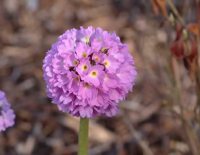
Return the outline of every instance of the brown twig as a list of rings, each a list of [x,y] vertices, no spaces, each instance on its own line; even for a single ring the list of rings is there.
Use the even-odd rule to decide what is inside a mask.
[[[190,149],[193,155],[200,155],[199,148],[199,142],[197,138],[197,135],[193,128],[191,126],[188,119],[185,117],[184,110],[182,103],[183,103],[181,93],[182,95],[181,90],[180,74],[179,71],[180,69],[176,59],[172,57],[172,70],[174,74],[175,82],[175,99],[176,97],[175,102],[179,106],[180,110],[180,117],[182,124],[184,130],[187,138]]]
[[[136,139],[141,148],[142,148],[144,155],[154,155],[147,142],[141,139],[138,132],[137,132],[131,124],[129,118],[125,112],[123,114],[124,118],[125,119],[123,119],[125,123],[126,123],[128,127],[131,132],[132,136]]]
[[[173,13],[177,18],[182,25],[185,25],[185,23],[183,19],[177,10],[173,2],[171,1],[173,0],[167,0],[167,4],[168,4],[170,8]]]

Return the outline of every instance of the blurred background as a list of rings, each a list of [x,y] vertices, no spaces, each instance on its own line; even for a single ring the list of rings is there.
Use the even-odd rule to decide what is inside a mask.
[[[130,50],[134,57],[138,73],[137,81],[132,92],[128,95],[127,100],[121,104],[121,110],[118,116],[111,118],[106,118],[100,117],[92,120],[90,126],[90,155],[97,155],[200,155],[199,144],[200,135],[198,101],[199,97],[198,80],[198,43],[199,35],[195,34],[198,30],[196,24],[198,18],[200,6],[198,0],[175,0],[177,1],[163,0],[0,0],[0,89],[5,91],[14,111],[16,112],[16,122],[15,126],[0,134],[0,155],[76,155],[78,138],[77,134],[79,122],[79,120],[57,110],[57,107],[46,97],[42,69],[42,61],[46,52],[56,40],[58,36],[68,29],[91,26],[100,27],[111,32],[114,31],[118,34],[123,42],[128,44]],[[191,38],[196,41],[194,52],[196,52],[191,59],[187,59],[190,54],[185,55],[182,48],[182,44],[189,42]],[[189,29],[186,28],[189,23],[196,23]],[[186,34],[185,38],[181,39],[182,33]],[[181,40],[184,41],[177,45],[177,41]],[[190,32],[195,33],[188,37]],[[193,43],[190,47],[193,49]],[[190,52],[194,50],[187,50]]]

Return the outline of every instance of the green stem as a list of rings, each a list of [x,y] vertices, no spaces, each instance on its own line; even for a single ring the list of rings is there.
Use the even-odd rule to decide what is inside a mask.
[[[89,119],[85,118],[80,118],[80,122],[79,133],[79,151],[78,155],[88,155],[88,133],[89,123]]]

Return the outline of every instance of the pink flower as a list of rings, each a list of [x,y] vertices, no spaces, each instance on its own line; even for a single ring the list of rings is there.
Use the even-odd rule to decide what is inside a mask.
[[[111,74],[114,73],[112,74],[116,73],[116,72],[119,67],[119,66],[121,63],[111,56],[104,56],[104,58],[103,63],[105,67],[109,74],[110,72]]]
[[[104,75],[103,66],[99,65],[94,65],[96,66],[92,66],[89,71],[88,74],[84,77],[83,78],[84,81],[97,87],[100,86],[102,79]]]
[[[48,95],[58,107],[62,111],[67,112],[75,116],[84,117],[93,117],[99,115],[112,116],[116,114],[118,110],[118,103],[125,98],[126,94],[131,91],[135,81],[137,73],[136,72],[133,59],[126,45],[121,42],[119,37],[114,33],[110,33],[99,28],[89,27],[85,29],[82,27],[79,29],[72,29],[67,31],[58,38],[57,42],[53,44],[51,49],[47,53],[43,64],[44,78],[46,83],[47,93]]]
[[[10,104],[7,100],[4,92],[0,91],[0,111],[1,109],[0,114],[0,132],[3,131],[4,131],[9,127],[13,126],[14,125],[15,115],[13,110],[11,109]]]
[[[88,73],[91,67],[90,60],[89,59],[85,59],[81,61],[77,67],[76,70],[80,75],[84,75]]]
[[[89,47],[90,46],[83,42],[79,42],[81,43],[78,43],[75,50],[77,58],[81,59],[82,58],[87,58],[91,53],[91,48]]]

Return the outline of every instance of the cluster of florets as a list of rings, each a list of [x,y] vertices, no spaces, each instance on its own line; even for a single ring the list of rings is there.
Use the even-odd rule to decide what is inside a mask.
[[[15,115],[13,111],[10,106],[9,102],[7,100],[4,92],[0,91],[0,132],[3,131],[7,130],[5,129],[12,126],[14,125],[14,123]]]
[[[101,115],[112,116],[116,114],[118,110],[118,102],[124,99],[127,93],[132,90],[136,75],[136,71],[134,66],[134,62],[130,53],[126,45],[121,43],[120,38],[114,33],[109,33],[99,28],[88,27],[87,29],[82,28],[78,29],[72,29],[67,31],[59,37],[55,44],[54,43],[49,51],[48,51],[44,60],[43,68],[44,72],[44,77],[46,84],[48,96],[53,100],[53,103],[57,104],[60,110],[67,112],[75,116],[86,117],[93,117],[97,115]]]

